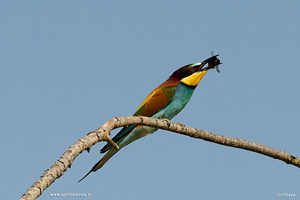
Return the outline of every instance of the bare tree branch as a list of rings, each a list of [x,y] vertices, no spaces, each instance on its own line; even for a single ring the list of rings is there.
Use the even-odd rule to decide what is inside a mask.
[[[157,119],[140,116],[134,116],[124,117],[116,118],[111,119],[98,129],[90,133],[85,137],[81,139],[69,148],[51,168],[46,170],[42,176],[28,189],[21,199],[24,200],[30,200],[35,199],[41,195],[44,190],[52,184],[55,180],[63,175],[63,172],[67,170],[78,155],[85,150],[89,151],[92,146],[98,142],[103,141],[107,141],[113,148],[118,149],[118,145],[113,142],[109,137],[111,130],[117,128],[134,124],[154,127],[178,133],[195,138],[201,139],[223,145],[247,150],[268,156],[272,158],[280,160],[300,168],[300,157],[295,157],[283,151],[275,149],[256,143],[236,138],[227,137],[189,127],[179,123],[172,123],[166,119]]]

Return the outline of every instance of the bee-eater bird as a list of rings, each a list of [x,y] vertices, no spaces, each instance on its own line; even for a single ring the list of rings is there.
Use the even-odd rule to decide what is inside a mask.
[[[179,113],[183,109],[190,99],[195,89],[208,70],[216,68],[219,73],[218,65],[221,64],[219,59],[217,58],[218,54],[207,59],[201,63],[190,64],[182,67],[174,72],[167,80],[152,91],[137,109],[133,116],[144,116],[161,119],[171,119]],[[123,128],[112,140],[117,143],[120,149],[138,139],[156,131],[158,129],[152,127],[137,125],[130,125]],[[79,182],[91,173],[96,171],[102,167],[112,156],[119,151],[106,144],[99,152],[103,153],[107,152],[93,167]],[[207,64],[209,65],[205,68],[203,67]]]

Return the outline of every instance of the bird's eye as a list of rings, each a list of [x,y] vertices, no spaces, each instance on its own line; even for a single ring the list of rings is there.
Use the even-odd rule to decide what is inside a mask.
[[[194,68],[190,68],[190,71],[194,71]]]

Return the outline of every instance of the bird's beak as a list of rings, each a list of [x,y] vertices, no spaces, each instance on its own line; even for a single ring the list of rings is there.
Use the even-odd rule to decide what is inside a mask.
[[[215,55],[209,58],[204,61],[203,61],[199,67],[199,71],[207,71],[207,70],[216,68],[217,72],[221,73],[220,72],[218,67],[221,63],[222,64],[218,58],[216,57],[220,55],[219,54],[217,55]],[[203,68],[207,63],[208,63],[208,66],[207,67]]]

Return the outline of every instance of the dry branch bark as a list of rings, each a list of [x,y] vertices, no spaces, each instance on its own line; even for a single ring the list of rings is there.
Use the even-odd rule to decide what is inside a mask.
[[[90,133],[85,137],[79,140],[66,151],[54,164],[51,168],[46,170],[42,176],[24,193],[21,199],[24,200],[30,200],[35,199],[41,195],[43,191],[53,183],[57,178],[61,177],[68,167],[72,167],[70,166],[77,156],[85,150],[89,151],[92,146],[98,142],[103,141],[107,141],[113,148],[118,149],[118,145],[113,142],[110,138],[110,133],[113,129],[134,124],[154,127],[178,133],[195,138],[201,139],[223,145],[247,150],[268,156],[285,162],[300,168],[300,157],[295,157],[283,151],[279,150],[260,144],[236,138],[228,137],[189,127],[181,123],[173,123],[166,119],[157,119],[140,116],[132,116],[126,117],[115,118],[111,119],[98,129]]]

